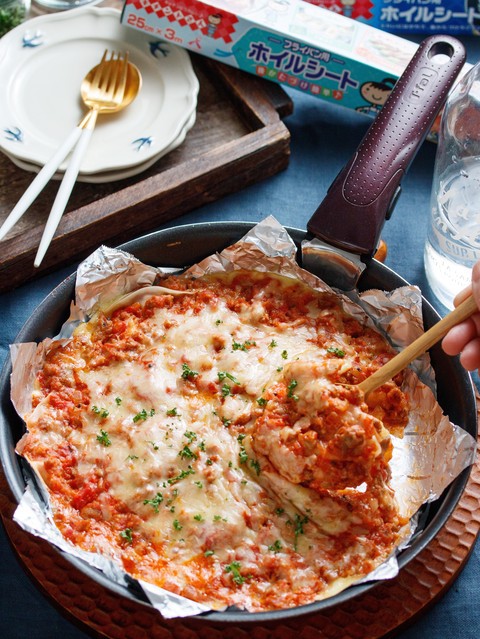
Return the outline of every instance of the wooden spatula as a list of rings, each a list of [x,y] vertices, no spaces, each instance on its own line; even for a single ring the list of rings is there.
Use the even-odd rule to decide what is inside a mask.
[[[391,379],[418,357],[424,353],[445,336],[449,329],[465,320],[479,310],[473,297],[469,295],[461,304],[409,345],[386,364],[380,368],[373,374],[360,383],[358,387],[364,392],[365,396]]]

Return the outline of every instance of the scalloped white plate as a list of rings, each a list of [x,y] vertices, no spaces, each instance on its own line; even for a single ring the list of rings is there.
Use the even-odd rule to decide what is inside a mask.
[[[0,149],[11,158],[38,165],[44,165],[85,113],[80,96],[80,84],[87,72],[98,63],[105,49],[129,52],[130,59],[139,68],[142,75],[142,89],[131,105],[117,114],[100,116],[80,170],[83,175],[124,170],[157,158],[178,139],[196,109],[199,84],[192,67],[189,55],[185,50],[120,24],[120,11],[109,8],[88,7],[55,14],[47,14],[34,18],[10,31],[0,41],[0,84],[3,96],[0,102]],[[64,172],[69,158],[59,168]]]
[[[196,117],[196,113],[194,112],[179,135],[169,146],[164,148],[159,154],[140,164],[114,171],[106,171],[88,174],[79,173],[76,180],[77,182],[92,183],[106,183],[127,178],[132,177],[148,169],[161,158],[175,149],[182,144],[188,132],[195,122]],[[15,165],[24,170],[38,173],[42,167],[41,165],[30,163],[5,153],[5,154]],[[52,179],[59,180],[63,179],[64,173],[59,171],[52,176]]]

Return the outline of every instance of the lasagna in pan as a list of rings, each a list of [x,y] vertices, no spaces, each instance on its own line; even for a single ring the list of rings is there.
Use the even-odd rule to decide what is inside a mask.
[[[401,436],[408,419],[408,402],[396,378],[365,398],[354,386],[395,355],[384,336],[345,313],[336,294],[316,291],[299,281],[268,273],[242,270],[199,277],[171,276],[158,287],[147,287],[98,312],[90,321],[77,327],[71,340],[52,344],[36,380],[31,412],[26,416],[27,432],[16,448],[30,462],[47,487],[54,521],[64,538],[79,548],[110,557],[132,576],[218,610],[230,605],[254,612],[294,607],[328,597],[365,576],[392,554],[405,526],[390,485],[391,435]]]

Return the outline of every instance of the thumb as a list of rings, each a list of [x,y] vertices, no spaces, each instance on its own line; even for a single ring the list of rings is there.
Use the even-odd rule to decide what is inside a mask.
[[[473,266],[472,272],[472,293],[478,308],[480,309],[480,261]]]
[[[455,297],[453,301],[454,307],[457,307],[468,297],[473,294],[472,287],[472,283],[465,288],[460,291]],[[477,305],[479,304],[479,303],[476,299]],[[480,292],[480,288],[479,286],[479,290]]]
[[[480,309],[480,260],[473,266],[471,278],[471,283],[465,288],[458,293],[455,297],[453,302],[455,307],[459,306],[465,299],[471,295],[473,295],[478,308]]]

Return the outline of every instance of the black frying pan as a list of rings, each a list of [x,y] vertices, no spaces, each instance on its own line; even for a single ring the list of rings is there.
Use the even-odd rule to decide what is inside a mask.
[[[220,222],[180,226],[150,234],[121,246],[147,264],[160,266],[182,267],[223,249],[241,238],[253,225],[249,222]],[[439,403],[452,420],[476,437],[476,406],[474,390],[470,377],[455,358],[447,357],[438,345],[431,350],[432,362],[437,375]],[[0,378],[0,451],[7,479],[17,501],[21,499],[25,486],[24,472],[28,472],[23,460],[14,453],[14,446],[24,432],[24,426],[14,410],[9,398],[9,376],[12,368],[7,362]],[[17,337],[18,342],[40,341],[46,337],[56,335],[69,313],[70,303],[74,296],[75,275],[73,274],[49,294],[26,323]],[[404,566],[427,546],[448,519],[461,496],[469,476],[469,468],[460,474],[436,502],[424,507],[419,528],[410,546],[399,554],[399,566]],[[260,613],[250,613],[235,610],[209,613],[199,618],[211,621],[233,623],[274,621],[296,616],[315,613],[357,596],[374,587],[375,583],[352,586],[334,597],[305,606],[284,610]],[[361,278],[360,289],[378,288],[389,290],[408,284],[400,276],[373,258]],[[101,572],[74,558],[67,557],[72,564],[97,582],[123,596],[145,602],[144,596],[134,584],[130,587],[122,587],[108,580]],[[427,301],[423,299],[423,315],[427,328],[440,318]],[[307,236],[305,231],[289,228],[289,232],[298,246]]]
[[[368,215],[373,211],[373,221],[368,218],[361,226],[369,227],[368,241],[355,249],[349,239],[342,244],[341,264],[352,254],[367,267],[355,273],[355,282],[360,290],[375,288],[390,290],[408,284],[403,278],[372,257],[381,229],[398,191],[399,182],[445,99],[449,89],[463,63],[462,47],[455,39],[436,36],[428,39],[421,46],[413,64],[422,69],[429,67],[429,52],[446,53],[454,66],[445,63],[440,71],[435,68],[438,80],[434,89],[435,100],[428,96],[428,117],[417,103],[413,110],[415,136],[408,135],[408,141],[394,139],[395,152],[388,151],[384,168],[375,161],[381,181],[377,183],[376,196],[369,200],[369,195],[361,193],[360,212],[356,202],[350,202],[349,189],[340,185],[351,176],[355,161],[349,163],[334,183],[330,192],[340,191],[343,206],[353,204],[354,214],[346,213],[339,227],[348,226],[351,216]],[[147,264],[184,268],[239,240],[254,225],[244,222],[221,222],[181,226],[157,232],[127,243],[121,247]],[[439,403],[452,420],[476,438],[477,428],[475,395],[470,377],[456,359],[446,356],[438,345],[430,351],[437,378]],[[11,366],[7,361],[0,379],[0,452],[6,476],[15,497],[19,502],[25,488],[25,476],[29,471],[23,460],[15,455],[14,449],[24,430],[24,426],[14,410],[9,398],[9,381]],[[454,480],[437,501],[423,508],[418,529],[409,547],[399,554],[399,566],[403,566],[425,548],[450,516],[464,489],[470,472],[468,468]],[[70,302],[74,295],[75,276],[71,275],[42,302],[17,336],[17,342],[40,341],[46,337],[56,335],[69,313]],[[284,610],[260,613],[251,613],[234,610],[208,613],[199,618],[211,621],[232,623],[273,621],[300,615],[315,613],[350,599],[372,588],[375,584],[355,585],[331,598],[305,606]],[[91,578],[121,595],[144,603],[146,599],[135,584],[125,587],[112,583],[100,572],[77,559],[68,557],[70,562]],[[309,230],[320,236],[322,244],[341,245],[334,239],[324,236],[320,216],[317,211],[309,225]],[[427,301],[423,300],[424,321],[427,329],[440,318]],[[312,235],[298,229],[287,229],[298,246]],[[324,255],[313,254],[312,264],[316,267],[325,263]],[[392,98],[395,109],[402,109],[402,97],[398,92]],[[415,78],[408,66],[409,79],[402,86],[410,87]],[[337,284],[338,269],[335,263],[333,271],[333,284]],[[367,143],[371,128],[380,126],[375,121],[367,134]],[[409,102],[407,112],[413,112]],[[378,205],[380,194],[383,205]]]

